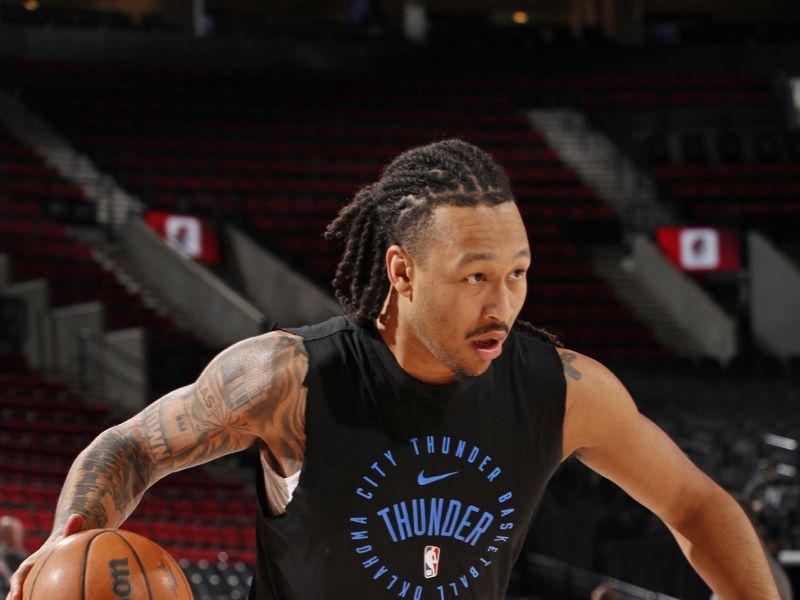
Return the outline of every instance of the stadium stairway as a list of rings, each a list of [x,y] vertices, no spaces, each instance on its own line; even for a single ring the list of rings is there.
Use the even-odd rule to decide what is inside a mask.
[[[682,358],[701,359],[705,354],[694,333],[686,330],[684,326],[667,311],[662,300],[643,285],[636,270],[635,265],[627,250],[618,246],[605,246],[595,248],[592,252],[593,264],[597,273],[612,285],[621,299],[631,306],[636,315],[650,326],[656,338],[664,345],[671,348]]]
[[[138,275],[135,264],[115,240],[110,239],[103,233],[91,228],[83,229],[72,228],[75,237],[93,248],[93,255],[104,269],[114,274],[116,278],[129,292],[139,295],[145,304],[160,314],[168,314],[178,329],[192,332],[210,346],[214,345],[207,331],[198,320],[193,318],[183,307],[174,305],[162,294],[151,286],[147,286]]]
[[[534,127],[542,133],[549,144],[556,150],[563,161],[577,172],[584,181],[594,189],[600,199],[612,206],[629,231],[652,231],[656,226],[676,223],[677,219],[668,206],[659,201],[657,192],[652,180],[637,169],[633,162],[621,153],[610,139],[601,132],[591,127],[583,114],[574,110],[529,110],[528,117]]]
[[[89,157],[79,151],[65,138],[57,132],[39,115],[22,101],[6,92],[0,91],[0,121],[12,135],[38,155],[54,175],[70,183],[86,203],[93,205],[97,224],[106,226],[105,230],[91,225],[92,218],[80,228],[71,228],[71,234],[92,249],[92,255],[132,293],[140,294],[147,305],[161,314],[168,314],[181,331],[192,332],[208,346],[219,348],[262,331],[263,316],[252,309],[254,325],[244,333],[238,331],[226,331],[233,328],[230,319],[211,318],[193,304],[174,301],[165,287],[157,285],[158,280],[146,275],[154,269],[164,269],[163,264],[145,264],[130,252],[130,245],[121,243],[117,237],[105,235],[107,229],[118,233],[131,218],[143,212],[142,204],[136,197],[123,190],[112,176],[100,170]],[[239,296],[233,289],[228,288],[216,295],[229,298]],[[188,271],[177,266],[182,272],[172,279],[186,279]],[[215,289],[226,288],[224,282],[215,279]],[[246,300],[238,297],[236,304],[245,306]]]
[[[17,282],[43,278],[48,281],[50,307],[60,307],[89,302],[102,302],[105,307],[104,316],[107,331],[142,326],[148,333],[148,353],[153,364],[162,365],[159,372],[151,375],[152,392],[158,393],[184,385],[190,378],[194,378],[212,353],[192,334],[178,329],[166,315],[155,310],[134,290],[128,288],[97,260],[93,248],[73,237],[74,219],[61,215],[79,215],[81,221],[94,219],[94,205],[86,199],[81,188],[65,180],[29,146],[21,142],[0,125],[0,205],[4,217],[0,222],[0,251],[10,254],[11,282]]]
[[[12,134],[33,149],[66,180],[71,182],[82,190],[85,198],[95,204],[98,223],[117,226],[126,220],[131,213],[141,213],[141,203],[118,185],[114,179],[99,170],[87,156],[80,153],[39,115],[22,101],[7,92],[0,90],[0,120]]]

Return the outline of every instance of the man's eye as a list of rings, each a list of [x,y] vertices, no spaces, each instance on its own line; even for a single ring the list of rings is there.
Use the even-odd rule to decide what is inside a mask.
[[[485,278],[483,274],[481,273],[478,273],[470,275],[466,278],[467,283],[472,284],[476,284],[484,280]]]
[[[513,271],[511,275],[511,278],[515,280],[522,279],[525,277],[526,271],[525,269],[518,269],[514,271]]]

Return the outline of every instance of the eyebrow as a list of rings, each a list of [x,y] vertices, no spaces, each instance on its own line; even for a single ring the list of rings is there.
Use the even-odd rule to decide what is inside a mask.
[[[485,260],[495,260],[497,257],[496,253],[484,251],[480,251],[476,252],[470,252],[464,255],[459,262],[458,266],[461,267],[473,262]],[[530,252],[528,248],[522,248],[515,254],[515,258],[526,257],[530,257]]]

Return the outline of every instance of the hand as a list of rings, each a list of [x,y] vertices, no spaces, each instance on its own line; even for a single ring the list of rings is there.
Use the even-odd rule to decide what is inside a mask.
[[[79,514],[72,514],[67,521],[64,531],[61,535],[50,538],[35,552],[22,562],[17,570],[10,579],[10,590],[5,600],[22,600],[23,583],[31,569],[40,557],[50,551],[54,545],[66,537],[82,531],[84,523],[84,517]]]

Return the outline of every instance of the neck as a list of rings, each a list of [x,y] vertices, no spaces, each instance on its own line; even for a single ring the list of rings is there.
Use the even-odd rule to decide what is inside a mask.
[[[438,385],[451,383],[456,379],[453,371],[438,361],[413,332],[407,327],[400,326],[396,313],[391,315],[384,313],[385,317],[376,320],[376,327],[382,339],[400,366],[407,374],[424,383]]]

